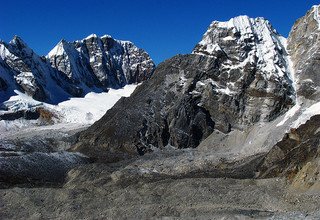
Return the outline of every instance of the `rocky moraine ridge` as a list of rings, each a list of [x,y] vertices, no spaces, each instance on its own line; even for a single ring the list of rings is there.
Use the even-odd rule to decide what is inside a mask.
[[[314,6],[301,18],[296,21],[287,39],[281,36],[266,19],[240,16],[225,22],[213,21],[202,39],[194,48],[191,54],[175,56],[158,65],[151,77],[136,89],[130,97],[121,99],[99,120],[87,129],[69,137],[68,150],[86,155],[90,159],[71,169],[58,188],[41,187],[27,188],[13,188],[8,184],[0,192],[1,216],[8,218],[34,217],[53,218],[61,216],[72,219],[87,218],[133,218],[146,219],[164,217],[185,219],[194,217],[207,219],[236,218],[290,219],[317,219],[320,215],[319,191],[320,113],[319,80],[320,22],[319,6]],[[50,62],[67,75],[76,78],[59,60],[62,54],[50,58]],[[19,214],[11,212],[21,207],[25,207]],[[75,48],[82,48],[83,43],[75,42]]]

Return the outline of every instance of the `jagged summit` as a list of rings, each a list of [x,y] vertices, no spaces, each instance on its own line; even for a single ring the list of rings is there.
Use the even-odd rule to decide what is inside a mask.
[[[114,39],[110,35],[105,35],[100,38],[96,34],[92,34],[85,38],[85,39],[72,42],[60,41],[53,50],[51,50],[47,56],[52,66],[67,75],[71,80],[78,81],[82,78],[88,79],[88,76],[91,76],[89,81],[83,82],[90,87],[93,85],[98,87],[109,88],[119,88],[124,86],[124,85],[142,81],[150,77],[155,66],[149,55],[142,49],[136,47],[133,43]],[[87,74],[87,78],[83,76]]]
[[[36,54],[20,37],[16,36],[8,43],[0,40],[0,57],[2,61],[0,77],[2,94],[3,99],[0,100],[2,102],[8,99],[15,89],[27,94],[37,100],[55,104],[72,97],[80,97],[92,91],[106,91],[110,88],[120,88],[127,84],[138,83],[149,78],[153,72],[155,65],[149,55],[143,50],[137,47],[133,44],[116,40],[107,35],[102,38],[97,37],[97,35],[91,35],[81,41],[69,42],[63,39],[52,49],[46,57],[42,57]]]
[[[19,53],[22,51],[27,52],[31,52],[32,50],[22,39],[22,38],[16,35],[15,35],[12,40],[8,43],[7,43],[4,41],[0,41],[0,47],[3,49],[0,49],[1,50],[3,55],[2,58],[5,59],[5,56],[11,54],[13,54],[11,55]],[[5,55],[4,52],[4,51],[7,51]]]
[[[98,36],[96,34],[92,34],[88,36],[84,39],[86,39],[97,38]]]
[[[11,41],[8,43],[11,45],[21,45],[25,47],[27,47],[27,45],[22,39],[22,38],[17,35],[15,35]]]
[[[51,56],[58,55],[62,55],[65,49],[66,51],[67,49],[69,45],[69,44],[65,39],[61,39],[57,45],[48,53],[47,58],[50,58]]]
[[[243,67],[247,64],[253,64],[263,71],[263,75],[269,78],[273,75],[280,77],[291,74],[290,71],[288,62],[286,60],[287,56],[286,45],[286,39],[277,33],[268,20],[261,17],[255,18],[250,18],[247,16],[239,16],[224,22],[213,21],[204,35],[202,39],[196,46],[193,51],[193,53],[217,57],[225,56],[226,60],[226,65],[232,66],[239,65]]]

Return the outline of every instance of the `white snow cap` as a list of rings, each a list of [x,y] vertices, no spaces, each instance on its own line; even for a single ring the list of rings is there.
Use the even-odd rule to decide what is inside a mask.
[[[236,29],[240,31],[241,30],[246,30],[250,25],[251,27],[251,21],[252,19],[245,15],[240,15],[242,16],[239,16],[232,18],[228,21],[224,22],[215,21],[214,20],[212,24],[216,24],[218,27],[223,28],[229,28],[236,27]]]
[[[9,44],[17,45],[15,44],[20,44],[26,47],[28,46],[26,44],[19,36],[15,35],[11,41],[10,40]]]
[[[203,39],[198,43],[204,45],[210,43],[210,38],[205,36],[210,34],[214,28],[234,29],[234,31],[237,31],[241,33],[242,38],[246,38],[254,33],[258,33],[262,37],[269,37],[270,41],[271,39],[270,35],[275,34],[277,34],[276,30],[272,28],[272,27],[269,21],[262,17],[253,18],[249,18],[249,17],[245,15],[241,15],[241,16],[236,17],[224,22],[217,21],[213,21],[210,26],[206,33],[204,35]],[[225,40],[230,40],[230,37],[227,39]]]
[[[64,40],[62,40],[48,53],[48,57],[63,55],[64,51],[64,45],[63,47]]]
[[[245,66],[245,62],[255,62],[255,59],[258,58],[257,64],[260,70],[264,72],[267,78],[270,78],[273,74],[281,77],[286,73],[291,73],[284,62],[282,66],[278,64],[282,57],[287,55],[287,52],[283,55],[279,51],[286,51],[286,39],[279,35],[275,29],[271,25],[269,21],[262,17],[250,18],[248,16],[242,15],[231,19],[225,22],[213,21],[196,48],[193,53],[210,56],[215,56],[217,50],[224,50],[224,42],[229,41],[234,41],[234,43],[239,45],[246,44],[247,39],[251,39],[252,45],[251,51],[246,59],[241,66]],[[239,32],[239,35],[230,35],[220,39],[218,32],[224,31],[220,29],[226,29],[234,33]]]
[[[104,35],[100,38],[112,38],[112,36],[110,35],[105,35],[107,34]]]
[[[95,34],[92,34],[88,36],[84,39],[88,40],[87,39],[95,38],[99,37]]]

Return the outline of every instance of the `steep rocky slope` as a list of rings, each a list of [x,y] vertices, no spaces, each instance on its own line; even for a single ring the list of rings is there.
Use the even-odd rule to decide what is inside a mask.
[[[305,16],[297,20],[294,25],[290,33],[288,40],[288,49],[292,58],[293,64],[295,71],[296,78],[297,84],[297,94],[301,97],[318,101],[320,100],[319,92],[320,80],[319,68],[320,44],[319,34],[320,34],[319,28],[320,22],[319,6],[313,6],[311,10],[309,10]]]
[[[213,22],[200,43],[196,46],[191,55],[182,55],[171,58],[158,66],[152,78],[137,89],[132,96],[117,103],[105,116],[86,131],[82,133],[75,149],[94,157],[102,157],[107,160],[115,160],[120,157],[130,154],[143,154],[155,148],[162,148],[169,145],[179,148],[195,148],[214,131],[227,134],[233,130],[246,131],[256,124],[272,121],[285,112],[295,104],[295,92],[292,85],[290,65],[285,47],[286,40],[275,31],[267,20],[262,18],[252,19],[245,16],[239,16],[227,22]]]

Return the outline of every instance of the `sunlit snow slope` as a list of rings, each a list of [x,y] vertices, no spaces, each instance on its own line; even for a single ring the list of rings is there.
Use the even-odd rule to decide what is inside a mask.
[[[9,106],[9,111],[13,112],[18,109],[20,110],[25,109],[25,110],[42,107],[53,113],[55,116],[55,123],[66,123],[89,124],[93,123],[99,119],[122,97],[129,97],[138,85],[136,84],[130,84],[132,85],[127,85],[120,89],[110,89],[109,92],[96,93],[94,92],[88,93],[85,97],[81,98],[72,98],[69,100],[62,102],[57,105],[53,105],[37,101],[26,95],[17,91],[15,91],[18,95],[13,96],[7,101],[4,104]],[[0,120],[0,131],[6,131],[18,129],[25,127],[39,124],[39,120],[32,120],[18,119],[12,121]]]

